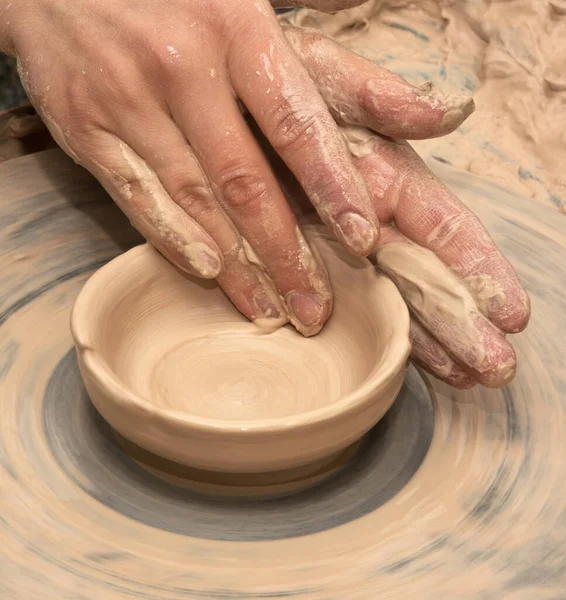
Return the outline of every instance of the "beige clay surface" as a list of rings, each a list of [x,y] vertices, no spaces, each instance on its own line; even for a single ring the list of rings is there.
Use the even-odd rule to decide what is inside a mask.
[[[72,329],[87,390],[102,415],[127,438],[161,456],[202,469],[238,472],[263,472],[301,466],[334,454],[357,440],[383,416],[401,387],[410,347],[408,310],[394,284],[365,259],[351,256],[318,225],[305,226],[306,237],[327,268],[335,290],[333,315],[321,334],[307,339],[288,326],[269,333],[247,320],[236,310],[217,284],[182,275],[149,245],[139,246],[106,265],[91,278],[79,296],[72,316]]]
[[[435,173],[478,213],[501,248],[517,268],[532,298],[533,318],[526,332],[515,337],[519,368],[515,380],[503,390],[452,391],[410,369],[400,397],[354,457],[352,465],[314,489],[278,501],[243,503],[209,499],[150,474],[124,453],[91,404],[82,387],[69,328],[70,311],[78,293],[92,272],[139,240],[113,203],[92,180],[57,149],[0,164],[0,241],[4,262],[0,300],[0,598],[12,600],[107,600],[265,599],[280,596],[304,600],[372,600],[376,598],[441,600],[489,598],[555,600],[562,597],[566,579],[566,510],[564,446],[566,431],[566,396],[564,303],[566,247],[565,231],[555,212],[470,175],[436,165]]]

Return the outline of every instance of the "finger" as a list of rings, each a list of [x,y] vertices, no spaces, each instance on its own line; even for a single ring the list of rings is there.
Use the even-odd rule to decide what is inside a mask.
[[[272,145],[298,179],[322,219],[349,250],[357,255],[367,255],[375,247],[378,237],[378,223],[364,183],[354,167],[350,156],[334,121],[310,77],[289,46],[271,10],[259,18],[250,18],[249,41],[245,46],[241,44],[229,53],[229,69],[233,87]]]
[[[139,155],[123,141],[112,134],[104,133],[97,137],[92,136],[88,144],[88,154],[78,155],[81,163],[97,178],[140,234],[173,263],[182,270],[202,278],[211,279],[218,276],[222,268],[222,260],[216,244],[204,230],[170,198],[156,174]],[[72,154],[77,155],[77,150],[72,148]]]
[[[435,89],[429,81],[421,87],[414,87],[402,78],[358,55],[316,31],[287,26],[283,29],[293,48],[306,68],[335,119],[341,124],[364,126],[384,135],[406,139],[423,139],[443,136],[456,129],[474,110],[473,98],[460,95],[446,95]]]
[[[413,361],[440,380],[444,381],[453,387],[460,389],[469,389],[476,385],[476,381],[450,357],[436,339],[432,337],[422,325],[413,319],[411,319],[410,337],[412,345],[412,350],[411,357]]]
[[[268,320],[282,326],[288,318],[275,287],[264,270],[253,264],[248,259],[244,241],[217,201],[201,168],[186,140],[174,123],[168,119],[159,117],[159,111],[150,112],[144,120],[144,127],[142,131],[134,120],[126,117],[122,119],[123,134],[154,171],[174,202],[179,206],[205,230],[215,242],[222,256],[223,268],[216,279],[234,304],[246,317],[253,321]]]
[[[326,272],[320,262],[316,260],[298,227],[296,220],[257,142],[252,135],[229,91],[228,84],[219,72],[217,78],[201,82],[199,95],[193,99],[189,110],[183,100],[184,94],[180,89],[171,94],[171,111],[195,151],[216,196],[234,225],[248,243],[244,247],[244,254],[248,260],[269,274],[279,294],[284,300],[287,312],[292,323],[303,335],[313,335],[319,331],[330,315],[332,304],[332,293]]]
[[[526,328],[530,315],[530,301],[513,267],[502,255],[478,218],[449,190],[435,177],[408,144],[382,138],[365,131],[365,138],[359,133],[358,156],[354,162],[367,183],[380,220],[386,222],[394,219],[398,230],[415,243],[434,252],[453,272],[461,278],[475,296],[481,309],[496,326],[506,333],[516,333]]]
[[[387,228],[382,233],[380,247],[376,253],[377,266],[390,277],[398,288],[416,320],[444,347],[446,351],[480,383],[487,387],[500,387],[508,383],[514,376],[516,368],[516,358],[513,348],[501,332],[480,312],[470,291],[433,252],[411,243],[393,228]]]

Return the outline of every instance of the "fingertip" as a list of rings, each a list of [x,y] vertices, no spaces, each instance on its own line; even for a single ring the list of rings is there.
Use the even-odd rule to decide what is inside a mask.
[[[485,374],[479,377],[479,383],[487,388],[494,389],[498,389],[506,386],[513,380],[516,374],[516,363],[510,364],[512,365],[501,366],[488,374]]]
[[[360,93],[359,100],[367,121],[366,125],[384,135],[412,140],[426,139],[444,136],[457,129],[475,110],[475,103],[472,97],[459,94],[446,94],[435,88],[432,82],[427,82],[416,89],[403,79],[390,77],[389,79],[370,79]]]
[[[492,321],[501,329],[506,333],[514,334],[519,333],[525,329],[530,321],[531,311],[531,303],[530,298],[524,289],[521,287],[517,290],[512,307],[505,307],[497,317],[492,317]]]
[[[330,316],[331,310],[331,302],[325,300],[321,296],[303,291],[291,291],[285,296],[285,301],[290,320],[299,333],[307,337],[315,335],[320,331]]]
[[[508,330],[509,333],[519,333],[525,330],[530,321],[531,313],[531,303],[530,298],[525,290],[523,290],[521,295],[523,300],[522,306],[518,307],[512,317],[512,327],[510,326]]]
[[[471,96],[460,94],[445,93],[435,87],[433,83],[429,81],[416,89],[417,106],[421,104],[423,115],[423,120],[428,111],[431,122],[430,127],[431,131],[429,133],[430,137],[439,137],[450,133],[458,128],[475,110],[475,101]],[[422,134],[426,133],[424,127]]]
[[[525,329],[530,319],[531,309],[530,299],[527,293],[510,264],[501,258],[495,263],[489,264],[481,269],[489,274],[468,276],[464,281],[474,296],[481,312],[500,330],[505,333],[519,333]],[[499,266],[503,263],[503,269]]]
[[[455,96],[447,96],[444,101],[445,111],[444,115],[441,120],[439,134],[443,135],[451,132],[458,128],[475,110],[475,102],[473,97],[457,95]]]
[[[475,373],[478,382],[485,387],[495,389],[504,387],[514,379],[517,367],[517,361],[515,352],[511,344],[502,336],[491,352],[491,358],[485,361],[489,363],[487,367]]]
[[[221,273],[223,264],[220,253],[201,242],[188,242],[183,247],[180,253],[186,260],[194,272],[196,272],[201,278],[208,279],[215,279]]]
[[[360,256],[367,256],[373,252],[376,248],[379,240],[379,226],[371,222],[359,214],[352,212],[347,212],[340,215],[336,218],[335,227],[341,242],[354,254]]]

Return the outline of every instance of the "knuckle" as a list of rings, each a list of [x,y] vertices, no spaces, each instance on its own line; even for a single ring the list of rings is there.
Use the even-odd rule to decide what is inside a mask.
[[[277,151],[292,150],[297,150],[309,143],[320,130],[320,126],[326,116],[325,110],[317,107],[311,108],[303,97],[293,97],[280,100],[270,114],[271,128],[274,133],[271,137],[272,144]]]
[[[154,60],[160,77],[169,84],[179,81],[182,76],[183,79],[191,73],[182,57],[179,46],[168,45],[163,48],[155,52]]]
[[[94,82],[80,77],[76,77],[67,83],[65,104],[62,110],[65,115],[65,123],[71,127],[75,135],[80,136],[88,143],[88,137],[97,131],[107,129],[110,124],[112,111],[108,109],[108,99],[114,96],[124,98],[124,94],[112,94],[106,93],[108,82],[103,85],[98,85]]]
[[[114,116],[109,120],[118,125],[123,114],[133,115],[138,114],[145,110],[147,105],[147,95],[140,93],[140,89],[144,89],[146,80],[137,73],[131,73],[127,71],[123,71],[122,73],[118,72],[107,75],[98,85],[97,94],[99,102],[109,114]]]
[[[470,219],[468,214],[453,214],[442,219],[434,232],[434,236],[430,243],[434,245],[435,249],[441,249],[453,244],[454,240],[460,236],[462,232],[469,228],[470,224]]]
[[[238,209],[244,208],[248,206],[254,206],[263,201],[268,193],[267,185],[259,173],[247,167],[236,167],[226,172],[220,179],[219,186],[222,197],[228,206]]]
[[[181,84],[188,88],[193,84],[195,75],[199,70],[195,68],[193,58],[197,52],[202,52],[203,41],[200,36],[194,35],[184,38],[177,35],[170,36],[165,42],[160,36],[150,35],[140,45],[146,48],[150,63],[159,80],[166,85]]]
[[[222,15],[218,14],[217,15],[211,14],[208,18],[211,25],[219,34],[218,38],[220,43],[224,45],[225,55],[231,57],[246,49],[242,44],[242,40],[247,40],[247,47],[248,51],[253,51],[252,49],[257,47],[257,43],[263,39],[262,28],[257,27],[257,13],[255,9],[257,5],[250,11],[250,2],[233,2],[227,3]]]
[[[195,219],[209,211],[213,201],[212,192],[208,186],[202,183],[186,183],[176,192],[172,194],[173,201],[182,208],[188,214]]]

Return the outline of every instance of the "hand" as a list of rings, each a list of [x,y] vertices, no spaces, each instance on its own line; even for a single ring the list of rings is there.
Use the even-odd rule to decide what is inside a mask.
[[[526,327],[530,314],[529,298],[510,263],[503,257],[481,223],[427,168],[407,142],[395,138],[421,139],[445,134],[456,128],[473,109],[473,101],[462,97],[447,97],[437,93],[428,85],[417,90],[401,78],[352,53],[316,32],[287,26],[286,35],[325,99],[333,115],[343,126],[342,131],[354,155],[354,163],[365,180],[382,227],[376,258],[378,266],[392,278],[402,293],[412,313],[412,358],[437,377],[456,387],[465,388],[480,383],[489,387],[499,387],[508,383],[515,373],[516,361],[514,350],[503,334],[519,332]]]
[[[274,175],[242,115],[238,101],[245,105],[273,146],[299,180],[322,219],[353,254],[366,255],[377,248],[379,225],[367,190],[352,161],[336,125],[311,78],[292,51],[267,0],[165,0],[20,0],[16,2],[0,1],[0,23],[11,24],[0,31],[0,44],[18,57],[20,72],[29,97],[61,147],[99,180],[143,236],[180,268],[204,278],[216,278],[239,310],[251,319],[290,320],[305,336],[318,332],[330,314],[333,294],[326,273],[310,251]]]
[[[182,124],[190,121],[169,90],[164,93],[152,79],[144,75],[148,70],[154,76],[163,72],[151,61],[143,72],[133,66],[131,58],[112,70],[107,70],[114,88],[92,68],[79,75],[73,63],[41,68],[42,60],[26,36],[17,37],[18,28],[12,25],[13,39],[9,39],[8,48],[20,55],[21,70],[31,95],[55,136],[65,149],[95,174],[142,233],[181,268],[209,277],[214,276],[215,268],[203,269],[203,253],[218,252],[223,266],[218,279],[238,308],[250,318],[286,318],[286,311],[298,329],[307,335],[318,331],[330,313],[331,293],[325,274],[312,256],[297,229],[291,245],[281,244],[288,236],[293,219],[281,219],[290,209],[278,200],[269,214],[276,214],[277,233],[270,245],[264,238],[247,234],[254,231],[253,217],[264,202],[249,202],[247,214],[242,215],[242,202],[233,207],[224,198],[222,185],[211,185],[216,196],[212,198],[205,169],[202,188],[189,179],[200,169],[201,156],[215,159],[200,151],[197,160],[186,142],[170,116],[178,113],[185,117]],[[337,120],[344,124],[364,125],[387,135],[414,139],[445,134],[457,127],[472,110],[474,104],[466,98],[443,97],[428,89],[416,90],[403,81],[316,34],[288,30],[287,34]],[[477,379],[489,385],[500,385],[514,368],[514,352],[500,333],[489,329],[479,337],[479,345],[470,354],[480,356],[486,347],[496,348],[476,370],[467,366],[478,361],[455,358],[449,342],[435,339],[433,325],[423,328],[426,316],[413,326],[414,357],[451,384],[465,387]],[[405,155],[400,151],[381,182],[374,180],[389,158],[380,138],[373,136],[354,160],[365,175],[374,204],[389,223],[403,213],[400,204],[387,208],[387,192],[397,185],[401,199],[402,178],[415,169],[415,178],[430,176],[409,149]],[[506,310],[509,316],[501,327],[505,331],[520,330],[528,320],[528,299],[511,268],[506,266],[502,272],[513,275],[494,278],[513,293],[507,295]],[[323,308],[316,310],[310,324],[297,318],[290,306],[296,299],[284,291],[284,283],[295,283],[296,290],[307,291]],[[57,74],[64,88],[72,91],[69,104],[60,106],[44,73]],[[250,147],[246,129],[237,118],[235,131],[225,127],[230,136],[236,131],[237,148],[244,147],[263,157],[254,142]],[[323,156],[317,167],[331,180],[330,191],[336,191],[332,160]],[[289,159],[287,147],[281,154],[305,187],[304,168]],[[139,88],[153,92],[139,97],[127,76],[133,73]],[[148,131],[164,133],[140,138],[139,124],[143,121]],[[350,173],[348,160],[344,163],[339,152],[338,171]],[[507,264],[495,250],[492,269]],[[134,31],[147,33],[143,26],[130,14]],[[138,142],[141,155],[117,135]],[[407,187],[405,211],[411,213],[409,206],[413,191]],[[88,43],[84,55],[101,58]],[[269,82],[261,80],[265,96],[273,83],[268,75]],[[169,114],[155,99],[165,95]],[[109,54],[103,53],[102,65],[113,66]],[[42,56],[47,56],[52,44],[45,41]],[[265,131],[273,144],[273,129],[263,126]],[[110,115],[114,128],[101,124]],[[173,76],[167,79],[171,88],[178,89]],[[316,159],[325,149],[320,144],[315,149]],[[163,140],[177,143],[172,152]],[[101,89],[94,89],[91,82],[100,80]],[[419,239],[406,230],[406,240]],[[178,74],[184,72],[184,64],[173,70]],[[120,114],[126,118],[127,127],[119,122]],[[380,191],[388,180],[393,187]],[[279,187],[269,188],[279,198]],[[311,137],[307,142],[302,148],[312,148]],[[265,112],[256,106],[256,112],[265,118]],[[238,225],[248,240],[240,235],[234,224]],[[490,269],[481,267],[475,270],[488,273]],[[384,234],[383,246],[391,238]],[[280,72],[271,75],[279,82]],[[285,308],[279,300],[281,295],[286,301]],[[224,158],[234,156],[225,150]],[[394,143],[395,148],[409,147]],[[349,247],[358,253],[365,250]],[[80,118],[87,115],[86,125]],[[208,224],[215,234],[209,235]],[[460,271],[448,261],[455,272]],[[361,145],[350,142],[352,148]]]

